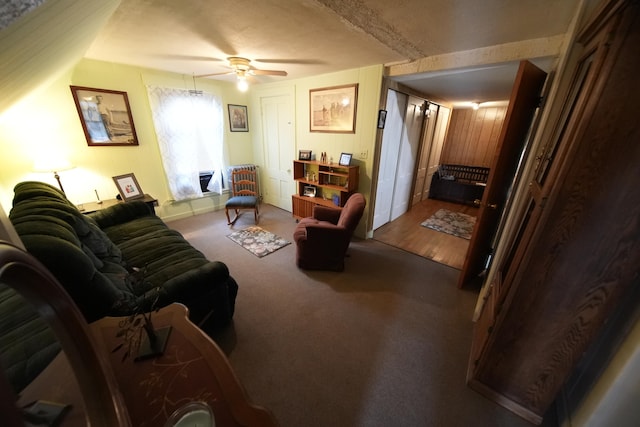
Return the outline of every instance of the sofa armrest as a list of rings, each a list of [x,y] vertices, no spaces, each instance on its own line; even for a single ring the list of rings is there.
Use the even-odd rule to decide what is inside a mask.
[[[329,222],[333,224],[337,224],[341,214],[341,210],[339,209],[327,207],[320,205],[315,205],[313,209],[313,218],[321,221],[325,221]]]
[[[194,268],[168,280],[162,286],[162,294],[159,302],[160,306],[168,305],[173,302],[184,302],[196,296],[205,294],[214,287],[225,282],[229,277],[229,271],[227,266],[223,263],[219,261],[210,261],[197,268]],[[164,297],[168,298],[163,301]]]
[[[229,323],[233,316],[238,288],[237,284],[230,275],[227,267],[224,263],[217,261],[210,261],[197,268],[192,269],[168,280],[162,284],[157,307],[161,307],[176,302],[181,303],[188,307],[190,320],[199,325],[204,321],[209,321],[213,327],[223,326]],[[147,298],[146,304],[148,309],[151,301]]]
[[[102,229],[131,221],[132,220],[145,216],[152,216],[156,214],[151,209],[145,202],[138,200],[122,203],[120,203],[98,211],[88,214],[98,225]]]

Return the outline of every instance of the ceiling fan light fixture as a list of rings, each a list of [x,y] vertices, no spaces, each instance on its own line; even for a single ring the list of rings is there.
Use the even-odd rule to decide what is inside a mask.
[[[237,86],[238,90],[242,92],[246,92],[247,91],[249,86],[245,75],[238,75],[237,80]]]

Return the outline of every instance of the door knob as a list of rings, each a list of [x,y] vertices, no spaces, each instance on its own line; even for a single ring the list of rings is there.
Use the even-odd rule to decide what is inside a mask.
[[[489,203],[491,204],[486,204],[485,206],[492,209],[497,209],[498,205],[494,203]],[[477,206],[482,206],[482,202],[480,199],[476,199],[472,202]]]

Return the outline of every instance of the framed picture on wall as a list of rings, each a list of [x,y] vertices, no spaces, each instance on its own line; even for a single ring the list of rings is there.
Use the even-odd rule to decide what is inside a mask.
[[[355,133],[355,128],[357,101],[358,84],[350,84],[348,85],[338,86],[309,90],[310,102],[310,131],[315,132],[338,133]]]
[[[116,176],[113,177],[113,178],[119,193],[123,201],[135,200],[136,199],[143,198],[144,194],[141,189],[134,174],[132,173]]]
[[[228,109],[230,128],[231,132],[248,132],[248,119],[247,108],[246,106],[238,105],[228,104]]]
[[[386,110],[379,110],[377,126],[378,129],[384,129],[386,120],[387,112]]]
[[[89,146],[135,146],[139,145],[126,92],[77,86],[70,86],[76,107],[87,142]]]

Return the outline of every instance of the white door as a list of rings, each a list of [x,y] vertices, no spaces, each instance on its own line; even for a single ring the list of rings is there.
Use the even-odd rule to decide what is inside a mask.
[[[390,220],[392,221],[407,212],[410,204],[412,187],[414,182],[414,176],[418,150],[420,144],[423,119],[422,107],[425,100],[413,97],[409,97],[404,120],[403,132],[401,137],[399,154],[391,212]]]
[[[373,231],[390,221],[394,187],[398,161],[398,155],[400,147],[400,142],[403,131],[404,117],[407,101],[407,95],[392,90],[388,90],[386,106],[387,113],[386,120],[382,138],[381,149],[373,223]]]
[[[263,184],[264,202],[292,212],[292,195],[295,191],[292,173],[292,160],[295,156],[295,147],[294,140],[295,136],[293,116],[292,97],[288,95],[260,97],[261,103],[264,163]]]

